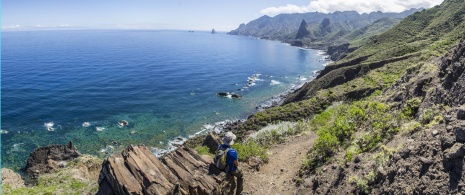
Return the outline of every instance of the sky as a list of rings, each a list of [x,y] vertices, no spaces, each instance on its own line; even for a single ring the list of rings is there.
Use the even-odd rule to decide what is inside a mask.
[[[337,11],[357,11],[362,14],[373,11],[394,12],[400,12],[412,8],[428,8],[440,4],[443,0],[317,0],[237,0],[231,1],[215,0],[94,0],[1,0],[1,13],[2,31],[13,30],[77,29],[168,29],[191,30],[206,30],[229,31],[238,27],[240,23],[245,23],[265,15],[273,16],[283,13],[300,13],[317,11],[326,13]]]

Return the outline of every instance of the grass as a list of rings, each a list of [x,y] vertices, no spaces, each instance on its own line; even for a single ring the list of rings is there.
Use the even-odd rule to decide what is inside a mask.
[[[9,195],[24,195],[28,194],[35,195],[61,195],[76,194],[74,195],[89,194],[95,194],[98,190],[98,184],[96,179],[82,178],[76,175],[75,169],[82,168],[83,166],[95,168],[100,166],[103,160],[87,155],[86,155],[70,162],[66,168],[61,169],[57,172],[48,174],[44,174],[39,177],[37,181],[37,185],[32,186],[13,189],[10,185],[2,185],[2,194]]]

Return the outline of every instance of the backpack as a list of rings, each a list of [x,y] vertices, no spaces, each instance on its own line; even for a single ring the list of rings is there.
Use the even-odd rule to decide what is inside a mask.
[[[229,166],[228,166],[226,161],[227,153],[229,152],[230,148],[223,149],[220,145],[218,149],[216,152],[215,158],[214,159],[214,163],[217,168],[223,171],[227,172],[229,170]]]

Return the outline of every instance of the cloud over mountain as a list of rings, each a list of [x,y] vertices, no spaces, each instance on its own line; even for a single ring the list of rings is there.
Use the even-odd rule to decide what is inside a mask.
[[[261,9],[261,13],[265,15],[273,16],[284,13],[297,13],[314,12],[316,11],[326,13],[331,13],[337,11],[356,11],[360,13],[368,13],[373,11],[392,12],[401,12],[413,8],[429,8],[439,4],[444,0],[391,0],[387,1],[371,0],[312,0],[309,5],[305,6],[301,6],[290,4],[284,6],[276,7],[269,7],[262,10]]]

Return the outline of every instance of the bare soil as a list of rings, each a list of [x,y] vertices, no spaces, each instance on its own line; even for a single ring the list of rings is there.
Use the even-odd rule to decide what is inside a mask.
[[[252,169],[244,169],[244,193],[256,195],[265,195],[278,194],[282,195],[289,194],[295,194],[297,188],[292,180],[301,166],[303,160],[304,160],[309,149],[313,144],[317,135],[313,132],[304,135],[289,137],[288,140],[283,143],[273,145],[268,151],[269,162],[261,167],[259,171]]]

